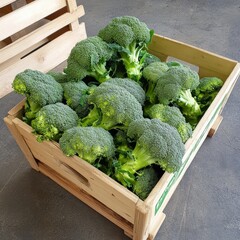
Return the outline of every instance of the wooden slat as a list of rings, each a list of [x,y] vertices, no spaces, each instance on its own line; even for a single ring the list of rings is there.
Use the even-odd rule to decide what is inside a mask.
[[[72,13],[77,10],[77,4],[76,0],[67,0],[67,4],[69,12]],[[70,29],[73,30],[77,29],[79,24],[78,20],[75,21],[70,24]]]
[[[1,0],[0,4],[0,8],[1,8],[10,4],[16,1],[17,0]]]
[[[150,217],[151,216],[150,211],[151,210],[143,201],[139,200],[136,206],[136,213],[134,222],[133,235],[133,240],[143,240],[147,239],[148,235],[149,235],[148,230],[149,232],[149,225],[151,220]]]
[[[31,52],[42,46],[48,42],[50,41],[46,38],[45,38],[31,46],[25,45],[26,49],[27,50],[22,51],[19,53],[16,51],[18,54],[14,55],[13,56],[13,57],[7,60],[0,64],[0,73],[6,68],[21,60],[21,58],[25,56]],[[1,53],[1,49],[0,52],[0,56],[2,56]],[[18,50],[20,50],[19,48]]]
[[[203,68],[218,72],[224,75],[228,76],[231,72],[235,66],[237,62],[219,55],[211,53],[207,51],[175,40],[155,34],[153,37],[152,42],[149,47],[150,51],[158,52],[163,55],[170,56],[177,58]]]
[[[10,13],[0,18],[0,41],[5,39],[6,38],[40,20],[52,13],[66,6],[66,1],[64,0],[51,0],[51,4],[47,4],[48,1],[43,0],[39,0],[33,2]],[[17,20],[17,25],[16,22],[16,18]]]
[[[66,60],[69,55],[71,50],[75,45],[79,41],[86,38],[85,26],[83,22],[79,27],[79,29],[75,31],[71,31],[67,32],[59,37],[38,50],[31,54],[27,56],[18,62],[12,65],[5,69],[0,73],[1,77],[0,84],[0,98],[12,91],[11,84],[14,78],[19,72],[23,71],[27,68],[34,69],[44,72],[50,71],[55,67]],[[56,46],[61,46],[61,48],[56,48]]]
[[[0,54],[1,56],[0,60],[0,64],[15,56],[20,53],[24,50],[30,47],[39,42],[60,29],[65,26],[74,21],[80,17],[84,15],[84,10],[83,6],[79,6],[76,11],[75,10],[72,14],[68,13],[63,14],[63,15],[39,28],[25,36],[19,39],[11,44],[0,50]]]

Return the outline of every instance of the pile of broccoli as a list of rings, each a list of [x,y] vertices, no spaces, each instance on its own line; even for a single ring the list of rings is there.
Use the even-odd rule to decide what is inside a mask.
[[[148,46],[151,42],[153,31],[144,23],[135,17],[129,16],[122,16],[113,19],[94,36],[81,41],[74,46],[69,55],[65,69],[61,72],[53,72],[43,73],[39,71],[28,69],[18,74],[15,78],[12,85],[15,92],[24,95],[26,99],[23,116],[23,120],[32,127],[38,141],[57,141],[64,154],[68,156],[76,155],[102,171],[136,194],[141,200],[145,200],[164,172],[174,173],[180,169],[185,151],[185,143],[192,135],[194,129],[203,115],[210,105],[223,85],[223,81],[217,77],[207,76],[200,78],[197,72],[193,70],[185,64],[176,61],[164,62],[158,57],[148,52]]]

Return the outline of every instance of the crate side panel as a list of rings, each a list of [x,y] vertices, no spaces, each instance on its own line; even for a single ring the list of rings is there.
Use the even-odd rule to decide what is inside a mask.
[[[218,55],[204,50],[172,39],[155,34],[153,37],[152,42],[149,47],[150,51],[158,52],[162,55],[171,56],[177,58],[195,65],[201,68],[208,69],[216,72],[222,75],[228,76],[232,71],[235,66],[236,66],[237,62],[227,58]]]
[[[105,174],[101,172],[93,166],[77,157],[68,157],[64,156],[62,152],[58,146],[51,142],[46,142],[40,143],[36,141],[36,136],[31,133],[32,128],[18,119],[14,119],[14,123],[17,125],[18,129],[24,138],[26,142],[28,142],[30,148],[34,155],[40,159],[37,160],[42,161],[42,158],[45,158],[44,163],[47,164],[46,159],[50,162],[48,166],[53,166],[52,164],[58,165],[58,162],[63,163],[76,173],[71,179],[76,184],[88,193],[121,216],[129,222],[133,223],[135,214],[135,205],[138,199],[137,197]],[[85,181],[78,180],[84,178],[87,180]]]

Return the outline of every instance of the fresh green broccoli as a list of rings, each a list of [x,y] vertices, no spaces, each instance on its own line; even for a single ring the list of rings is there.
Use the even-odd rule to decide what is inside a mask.
[[[133,121],[137,119],[143,118],[143,114],[142,107],[135,97],[124,88],[117,85],[104,83],[95,88],[92,94],[89,95],[88,102],[89,104],[94,106],[87,116],[81,120],[81,126],[97,126],[102,127],[107,130],[119,128],[125,130],[123,129],[127,129],[128,125]]]
[[[135,181],[133,185],[133,191],[140,199],[145,200],[148,196],[159,180],[161,175],[159,171],[152,166],[150,166],[140,170],[137,172]]]
[[[74,127],[65,131],[59,141],[61,148],[65,155],[70,156],[77,155],[84,160],[92,164],[98,159],[105,158],[109,159],[114,157],[115,153],[115,146],[113,140],[113,138],[110,133],[102,128],[98,127]]]
[[[37,140],[40,142],[44,140],[54,140],[58,141],[64,131],[75,126],[77,126],[78,122],[78,116],[74,110],[73,110],[68,106],[62,103],[56,103],[54,104],[50,104],[43,107],[37,112],[36,117],[33,121],[32,119],[31,125],[33,128],[35,133],[38,134]]]
[[[157,102],[157,97],[154,90],[156,86],[158,80],[168,69],[169,68],[166,63],[162,62],[154,62],[152,63],[151,63],[146,67],[143,70],[143,76],[147,81],[146,97],[149,102],[152,103],[152,104]]]
[[[177,171],[180,167],[182,163],[182,158],[184,154],[185,149],[180,136],[176,129],[168,124],[164,123],[157,119],[141,119],[132,122],[129,126],[127,133],[128,137],[136,141],[136,144],[132,152],[127,161],[123,164],[120,163],[118,167],[117,165],[115,171],[115,176],[117,180],[127,187],[132,187],[135,181],[135,175],[137,171],[153,164],[159,165],[163,170],[171,173]]]
[[[64,83],[70,81],[70,80],[65,73],[61,72],[57,72],[51,71],[47,73],[48,75],[52,76],[55,80],[56,81],[59,83]]]
[[[147,52],[145,56],[144,63],[144,67],[143,65],[144,68],[148,66],[150,64],[154,62],[161,62],[161,60],[156,56]]]
[[[94,36],[95,37],[90,37],[77,43],[73,49],[72,49],[70,54],[67,60],[67,67],[63,70],[68,76],[69,78],[76,79],[79,81],[86,77],[86,76],[90,76],[96,79],[100,83],[105,81],[110,78],[109,74],[109,70],[106,69],[106,64],[113,54],[113,50],[109,47],[107,43],[103,41],[100,37]]]
[[[145,99],[145,93],[141,86],[138,83],[131,79],[127,78],[113,78],[101,84],[101,87],[104,86],[107,88],[110,85],[120,86],[126,90],[136,98],[141,105],[144,105]]]
[[[146,113],[148,117],[152,119],[156,118],[176,128],[182,139],[183,143],[185,143],[192,135],[192,128],[190,124],[186,122],[185,118],[177,107],[160,104],[156,104],[148,108]]]
[[[111,20],[109,24],[105,27],[99,31],[98,36],[108,43],[109,43],[112,48],[118,51],[126,69],[128,78],[130,78],[136,81],[139,81],[142,75],[142,69],[144,65],[144,62],[147,45],[150,43],[153,32],[147,26],[147,25],[135,17],[131,16],[123,16],[121,17],[117,17]]]
[[[12,86],[15,92],[26,96],[25,111],[25,120],[28,122],[35,118],[36,113],[44,106],[48,104],[52,104],[58,102],[62,102],[63,94],[63,90],[60,84],[54,80],[52,76],[43,73],[39,71],[28,69],[18,74],[17,74],[13,82]]]
[[[186,66],[182,66],[170,67],[158,80],[156,86],[154,90],[157,97],[158,97],[159,103],[166,105],[169,105],[170,103],[175,104],[178,106],[188,122],[194,127],[197,123],[202,115],[202,112],[199,105],[193,97],[191,93],[198,86],[199,82],[199,77],[197,73]]]
[[[205,112],[212,102],[216,96],[223,85],[223,81],[220,79],[216,77],[205,77],[201,79],[200,78],[200,83],[196,89],[194,90],[193,94],[200,107],[203,112]]]
[[[64,93],[64,97],[68,106],[69,106],[74,110],[75,110],[80,118],[82,118],[86,116],[89,112],[88,95],[89,97],[89,86],[87,86],[83,81],[79,81],[77,82],[66,82],[61,84],[63,88]]]

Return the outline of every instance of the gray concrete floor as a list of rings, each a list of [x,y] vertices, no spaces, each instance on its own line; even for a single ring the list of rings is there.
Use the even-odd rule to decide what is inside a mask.
[[[46,177],[30,169],[23,155],[2,120],[9,110],[22,98],[12,93],[0,100],[0,240],[7,240],[91,240],[119,240],[128,239],[119,228],[71,195]],[[213,139],[206,139],[165,210],[167,216],[155,240],[234,240],[240,239],[240,163],[239,159],[240,149],[240,99],[239,95],[240,85],[238,81],[222,114],[224,118],[219,130]],[[196,46],[236,60],[240,62],[240,27],[240,2],[236,0],[215,0],[211,1],[183,0],[171,0],[167,1],[149,0],[130,1],[122,0],[79,0],[85,7],[86,15],[82,18],[86,25],[89,36],[97,34],[99,28],[103,27],[112,17],[123,15],[133,15],[145,22],[158,33]]]

